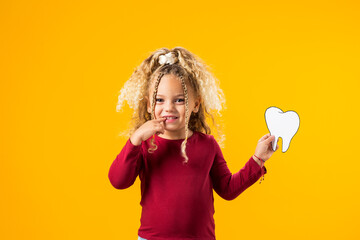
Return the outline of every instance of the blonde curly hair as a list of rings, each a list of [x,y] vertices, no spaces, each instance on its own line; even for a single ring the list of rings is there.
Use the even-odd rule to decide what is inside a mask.
[[[208,66],[199,58],[184,48],[180,47],[176,47],[170,50],[166,48],[162,48],[155,51],[136,68],[119,93],[116,111],[120,113],[124,100],[126,100],[130,108],[134,109],[130,128],[126,131],[119,134],[129,137],[142,125],[146,122],[155,118],[154,109],[155,111],[155,101],[157,92],[157,88],[162,77],[168,74],[172,74],[180,79],[184,91],[185,99],[185,125],[188,126],[185,130],[185,138],[181,145],[181,154],[185,159],[185,163],[189,162],[186,153],[186,145],[188,137],[188,129],[200,132],[207,134],[211,134],[211,129],[207,123],[206,118],[210,118],[217,132],[219,145],[222,146],[225,137],[221,129],[223,127],[215,123],[214,115],[222,116],[220,112],[225,106],[225,98],[223,92],[219,86],[218,81],[210,71]],[[195,95],[200,101],[199,109],[197,113],[192,112],[189,120],[188,105],[188,95],[186,83],[192,88]],[[163,55],[170,53],[176,58],[174,64],[159,64],[159,57]],[[154,137],[150,141],[151,147],[147,150],[151,153],[157,149],[157,145],[154,142]],[[147,112],[148,98],[153,100],[151,106],[151,114]],[[155,80],[153,96],[149,98],[150,87]]]

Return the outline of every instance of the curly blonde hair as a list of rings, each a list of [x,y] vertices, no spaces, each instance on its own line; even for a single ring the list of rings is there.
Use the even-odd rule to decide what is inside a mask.
[[[136,68],[129,79],[119,93],[116,111],[120,112],[125,99],[130,107],[134,110],[131,122],[131,127],[126,131],[119,134],[129,137],[142,125],[146,122],[155,118],[154,109],[155,111],[155,101],[157,92],[157,88],[162,77],[168,74],[172,74],[180,80],[184,91],[185,99],[185,127],[185,138],[181,145],[181,154],[185,159],[185,163],[189,162],[186,153],[186,145],[188,137],[188,129],[200,132],[207,134],[211,134],[211,129],[207,123],[206,118],[210,118],[214,127],[217,131],[219,145],[222,146],[226,136],[221,131],[222,126],[215,123],[214,115],[222,116],[220,112],[225,106],[225,98],[223,92],[219,86],[218,81],[210,71],[208,66],[199,58],[184,48],[180,47],[176,47],[170,50],[166,48],[162,48],[155,51]],[[200,100],[199,109],[197,113],[192,112],[189,119],[188,106],[188,93],[186,83],[192,88],[194,93]],[[175,58],[175,63],[171,64],[159,64],[159,57],[168,53],[172,53]],[[157,149],[157,145],[154,142],[154,137],[150,141],[151,147],[147,150],[151,153]],[[153,98],[148,98],[150,92],[150,87],[155,80]],[[148,99],[153,99],[151,106],[151,114],[147,112]]]

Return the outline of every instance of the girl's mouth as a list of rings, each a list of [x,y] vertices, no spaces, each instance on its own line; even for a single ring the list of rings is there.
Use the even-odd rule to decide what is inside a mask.
[[[179,118],[175,117],[166,117],[168,118],[164,121],[167,123],[171,123],[174,122]]]

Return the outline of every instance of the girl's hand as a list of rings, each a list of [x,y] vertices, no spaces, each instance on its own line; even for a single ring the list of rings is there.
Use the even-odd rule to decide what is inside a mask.
[[[142,141],[146,141],[149,138],[155,134],[165,133],[164,132],[164,121],[167,119],[164,117],[162,118],[150,120],[146,122],[142,125],[131,135],[130,140],[132,144],[137,146],[141,144]]]
[[[269,133],[265,135],[259,140],[255,150],[255,155],[265,161],[269,159],[272,155],[274,152],[272,149],[272,142],[274,141],[275,137],[276,136],[270,136],[270,133]],[[275,152],[279,147],[277,144],[276,147]],[[279,140],[278,138],[278,140],[277,143]]]

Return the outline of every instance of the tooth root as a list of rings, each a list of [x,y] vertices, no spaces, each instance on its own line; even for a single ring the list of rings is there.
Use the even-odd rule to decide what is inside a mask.
[[[273,145],[272,146],[274,152],[276,149],[277,142],[279,138],[280,137],[275,135],[275,138],[273,142]]]
[[[286,152],[288,149],[291,141],[291,137],[290,139],[286,139],[284,140],[283,138],[282,145],[282,152]]]

